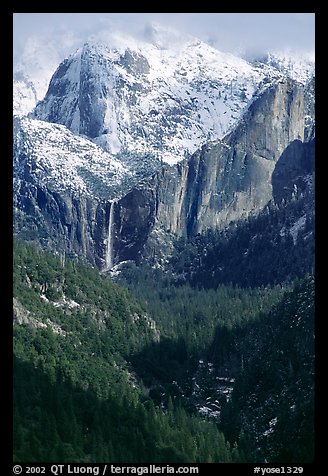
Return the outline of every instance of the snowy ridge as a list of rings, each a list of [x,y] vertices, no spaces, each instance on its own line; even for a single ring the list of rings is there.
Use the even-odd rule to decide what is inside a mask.
[[[308,54],[302,54],[290,51],[280,52],[272,52],[267,54],[266,64],[275,68],[286,76],[290,77],[294,80],[299,82],[305,85],[315,74],[315,66],[314,55]]]
[[[283,77],[283,73],[271,65],[259,64],[253,65],[242,59],[227,53],[223,53],[195,38],[169,35],[166,30],[153,26],[148,33],[149,41],[116,34],[106,39],[107,44],[91,41],[61,63],[53,77],[46,98],[35,108],[35,117],[42,120],[64,124],[75,133],[86,135],[106,150],[114,154],[119,152],[151,154],[170,164],[175,163],[192,153],[205,142],[222,138],[238,120],[260,86],[262,88]]]
[[[36,161],[38,173],[44,182],[53,183],[54,187],[68,187],[78,193],[107,195],[108,191],[147,176],[159,167],[162,161],[172,165],[189,156],[207,142],[220,140],[233,129],[253,100],[275,82],[289,76],[305,84],[314,74],[314,58],[287,53],[273,53],[264,58],[251,62],[227,53],[223,53],[196,38],[156,25],[149,25],[143,35],[134,37],[118,32],[103,32],[70,55],[55,68],[55,51],[47,59],[42,52],[34,67],[33,59],[37,51],[36,45],[31,45],[30,54],[19,66],[14,83],[14,112],[19,116],[29,115],[31,121],[23,120],[21,124],[25,139],[29,144],[29,151]],[[69,140],[75,152],[67,151]],[[50,123],[66,126],[54,128]],[[49,83],[50,71],[55,71]],[[70,160],[64,160],[67,153]],[[310,115],[308,121],[312,128]]]
[[[112,156],[90,141],[84,138],[76,136],[64,126],[26,118],[19,119],[15,117],[14,126],[15,133],[14,142],[14,178],[16,182],[22,179],[26,166],[38,183],[50,187],[54,190],[61,191],[66,190],[77,195],[104,197],[108,198],[116,189],[120,189],[126,180],[133,175],[130,171]]]

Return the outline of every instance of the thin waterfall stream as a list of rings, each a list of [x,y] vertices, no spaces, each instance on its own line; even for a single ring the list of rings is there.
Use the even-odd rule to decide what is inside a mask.
[[[114,213],[115,201],[111,201],[110,204],[109,220],[108,229],[107,248],[106,252],[105,265],[105,271],[106,271],[110,270],[113,266],[113,245],[114,223]]]

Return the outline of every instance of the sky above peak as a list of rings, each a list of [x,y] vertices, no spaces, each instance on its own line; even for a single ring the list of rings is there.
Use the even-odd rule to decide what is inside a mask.
[[[44,50],[48,46],[53,56],[56,50],[60,57],[65,57],[79,47],[90,38],[99,37],[106,32],[119,31],[134,35],[140,39],[146,39],[149,32],[149,27],[153,22],[176,30],[182,34],[189,34],[209,43],[223,52],[228,52],[245,57],[264,54],[269,51],[290,50],[309,53],[314,52],[315,44],[315,13],[310,13],[13,13],[13,42],[14,64],[20,61],[22,56],[28,49],[36,48],[39,42]]]
[[[133,46],[142,47],[144,41],[152,43],[161,48],[179,48],[186,41],[186,36],[196,38],[209,44],[223,53],[230,53],[248,60],[265,56],[268,52],[281,53],[288,58],[292,54],[306,54],[307,59],[314,60],[315,30],[315,13],[310,13],[13,13],[13,56],[14,78],[20,82],[22,78],[33,83],[36,94],[36,100],[41,100],[46,93],[51,77],[61,62],[87,42],[100,42],[120,49]]]

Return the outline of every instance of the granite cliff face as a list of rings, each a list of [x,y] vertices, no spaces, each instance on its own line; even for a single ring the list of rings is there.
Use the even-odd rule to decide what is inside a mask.
[[[108,200],[129,189],[129,182],[133,174],[110,154],[85,138],[73,134],[64,126],[31,119],[14,117],[14,142],[13,146],[14,156],[14,231],[26,239],[36,240],[55,251],[64,252],[74,256],[82,256],[90,262],[103,268],[103,257],[106,253],[108,234],[106,230],[109,210]]]
[[[182,162],[173,167],[167,167],[158,172],[148,181],[139,185],[118,202],[116,214],[117,226],[116,249],[120,259],[129,259],[143,256],[159,256],[158,250],[163,250],[163,257],[167,254],[170,242],[170,236],[191,236],[210,228],[223,228],[233,221],[245,218],[249,215],[258,213],[272,199],[284,194],[286,186],[279,178],[287,160],[289,171],[297,170],[297,174],[289,173],[289,188],[298,177],[312,174],[314,170],[314,146],[303,142],[305,130],[304,88],[291,80],[275,84],[252,103],[238,126],[224,140],[206,144],[187,161]]]
[[[77,197],[67,192],[60,194],[55,191],[26,182],[20,190],[19,198],[15,200],[14,219],[14,231],[26,240],[39,241],[43,246],[72,257],[81,257],[100,268],[103,268],[106,251],[108,212],[108,206],[100,201],[86,197]]]
[[[313,173],[314,142],[309,143],[303,141],[312,137],[313,122],[308,119],[311,99],[303,86],[291,80],[278,82],[266,90],[253,101],[235,129],[222,140],[207,143],[190,158],[172,166],[165,165],[148,179],[142,181],[127,193],[111,202],[100,196],[87,197],[72,191],[60,193],[49,186],[42,186],[32,179],[19,182],[20,191],[16,195],[16,228],[19,233],[38,234],[43,230],[44,241],[56,248],[81,256],[102,269],[125,260],[139,260],[147,258],[159,261],[169,254],[173,237],[194,235],[210,228],[223,228],[232,222],[260,212],[271,199],[281,200],[287,186],[293,188],[295,180]],[[289,171],[288,178],[281,180],[281,170],[287,167]]]

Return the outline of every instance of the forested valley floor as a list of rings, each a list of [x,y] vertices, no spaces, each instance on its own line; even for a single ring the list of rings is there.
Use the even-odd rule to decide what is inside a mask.
[[[14,240],[14,462],[123,462],[127,463],[166,462],[312,462],[314,452],[314,278],[308,273],[284,282],[250,287],[228,282],[205,287],[146,266],[127,265],[116,281],[88,265],[46,252],[36,246]]]

